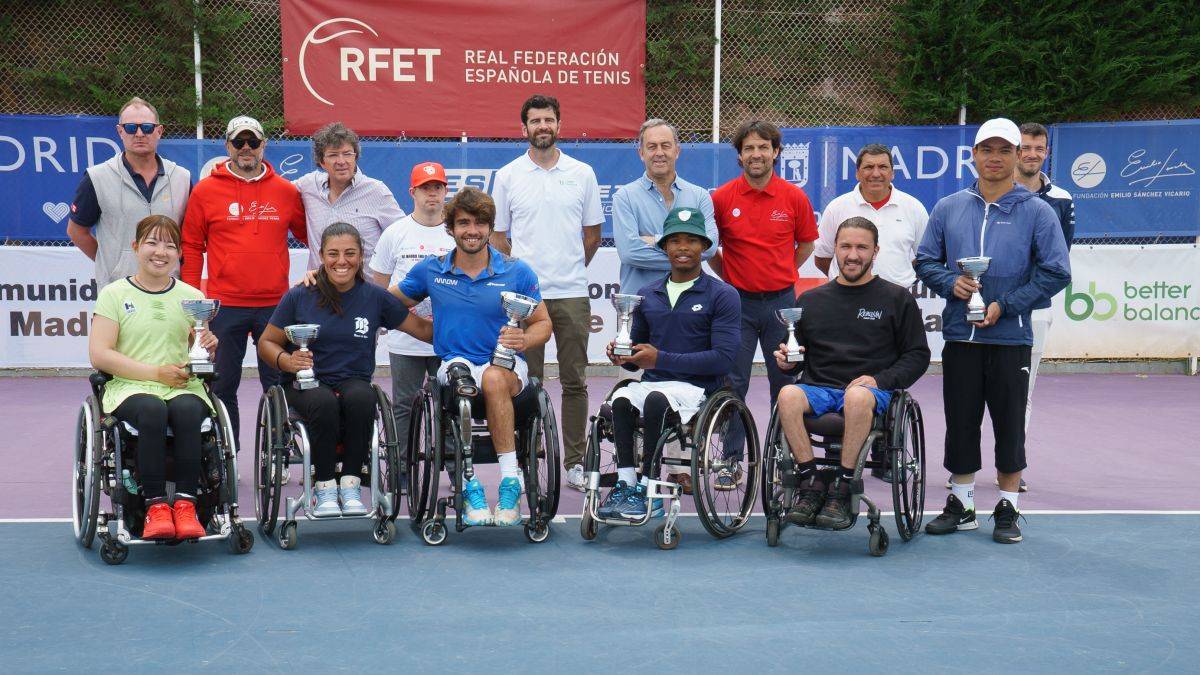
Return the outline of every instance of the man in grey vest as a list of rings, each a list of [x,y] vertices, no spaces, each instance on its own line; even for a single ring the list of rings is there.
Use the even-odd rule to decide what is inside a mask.
[[[181,223],[191,186],[189,170],[159,156],[156,151],[163,129],[154,106],[134,96],[119,111],[117,130],[124,147],[124,152],[103,163],[88,168],[78,186],[68,222],[67,233],[74,244],[96,263],[94,274],[98,288],[136,272],[137,262],[131,248],[137,222],[150,215],[164,215]]]

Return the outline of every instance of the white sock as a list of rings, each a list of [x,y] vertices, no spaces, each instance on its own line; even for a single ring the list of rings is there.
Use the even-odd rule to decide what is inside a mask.
[[[336,488],[338,485],[336,480],[328,480],[326,481],[316,481],[315,486],[315,490],[321,490],[325,489]]]
[[[340,488],[355,488],[361,486],[361,481],[360,477],[352,475],[343,475],[340,479]]]
[[[1008,492],[1001,489],[999,492],[1001,499],[1006,499],[1011,502],[1014,508],[1019,510],[1018,501],[1019,492]]]
[[[638,481],[636,468],[632,467],[622,468],[617,468],[618,480],[623,481],[629,486],[634,486]]]
[[[966,484],[952,483],[951,487],[952,493],[963,505],[966,511],[973,511],[975,507],[973,498],[975,483],[971,482]]]
[[[644,475],[640,478],[639,484],[642,486],[648,488],[649,486],[649,477]]]
[[[518,464],[517,457],[515,452],[507,452],[509,453],[498,454],[498,462],[500,467],[502,478],[518,478]]]

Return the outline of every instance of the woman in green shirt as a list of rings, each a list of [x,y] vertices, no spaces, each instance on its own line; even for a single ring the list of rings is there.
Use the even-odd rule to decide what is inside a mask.
[[[137,465],[148,510],[142,535],[146,539],[190,539],[204,536],[205,528],[197,521],[195,497],[201,472],[201,425],[213,409],[201,382],[189,373],[187,352],[194,337],[193,323],[183,311],[180,300],[204,298],[198,290],[172,277],[180,262],[180,226],[170,218],[153,214],[138,223],[132,247],[138,262],[138,272],[109,284],[100,291],[94,312],[89,341],[89,355],[92,366],[111,375],[101,403],[103,409],[138,430]],[[167,503],[165,487],[166,438],[168,426],[173,433],[175,498],[173,506]],[[199,342],[212,356],[218,341],[211,331],[204,331]]]

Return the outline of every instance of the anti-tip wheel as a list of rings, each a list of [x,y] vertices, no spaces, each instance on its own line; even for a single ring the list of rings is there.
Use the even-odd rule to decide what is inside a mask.
[[[550,533],[550,529],[548,524],[536,524],[531,520],[524,525],[524,533],[527,539],[532,543],[541,543],[547,540]]]
[[[670,541],[666,540],[666,527],[665,524],[657,527],[654,534],[656,545],[662,550],[671,550],[677,547],[681,538],[681,534],[677,528],[672,526],[670,534]]]
[[[869,547],[870,554],[875,557],[880,557],[886,554],[889,544],[887,531],[881,526],[872,526],[868,528],[870,532]]]
[[[241,526],[234,528],[230,535],[228,540],[231,552],[235,554],[246,554],[252,549],[255,540],[251,531]]]
[[[434,546],[440,545],[446,541],[447,537],[447,530],[444,524],[435,520],[431,520],[422,525],[421,534],[423,540],[427,545]]]
[[[382,545],[388,545],[392,543],[396,534],[396,528],[394,523],[390,521],[385,521],[376,525],[373,532],[373,535],[376,542]]]
[[[296,522],[292,521],[288,521],[283,524],[279,531],[278,538],[280,547],[284,550],[294,550],[298,544],[298,535]]]
[[[101,558],[107,565],[120,565],[128,558],[129,548],[120,544],[106,542],[102,546],[99,552]]]
[[[781,525],[779,519],[775,518],[768,518],[766,525],[766,539],[768,546],[775,547],[779,545],[781,529]]]

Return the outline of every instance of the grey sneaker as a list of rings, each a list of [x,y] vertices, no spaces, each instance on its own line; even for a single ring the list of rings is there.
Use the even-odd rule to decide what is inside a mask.
[[[582,492],[585,490],[586,480],[584,469],[581,464],[575,464],[566,472],[566,483],[568,487]]]

